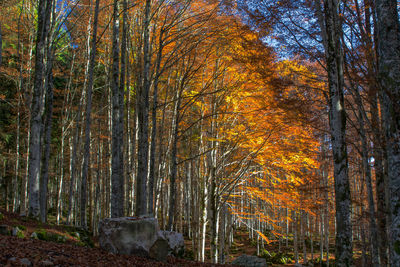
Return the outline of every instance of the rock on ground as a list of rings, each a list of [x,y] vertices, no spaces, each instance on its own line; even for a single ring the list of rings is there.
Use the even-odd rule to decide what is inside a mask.
[[[133,254],[148,257],[150,249],[158,238],[158,233],[159,229],[157,219],[153,218],[120,217],[122,218],[107,218],[101,221],[99,225],[99,241],[100,247],[112,253],[117,254],[131,255]]]
[[[244,254],[240,256],[233,261],[232,264],[235,265],[246,267],[267,267],[267,264],[265,259],[260,257],[247,255]]]
[[[29,259],[25,258],[22,258],[20,261],[21,265],[26,266],[31,266],[32,264]]]
[[[170,251],[171,254],[175,256],[182,256],[184,252],[184,247],[185,247],[184,243],[184,239],[182,234],[177,232],[171,231],[159,231],[159,235],[163,237],[168,243]]]
[[[166,261],[167,259],[167,257],[170,253],[170,247],[166,239],[160,236],[158,238],[152,246],[149,251],[149,255],[150,257],[159,261]]]

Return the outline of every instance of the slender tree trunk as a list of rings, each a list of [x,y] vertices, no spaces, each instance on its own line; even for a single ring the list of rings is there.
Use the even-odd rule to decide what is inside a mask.
[[[69,196],[68,209],[67,220],[67,224],[71,224],[74,217],[73,211],[75,204],[75,196],[76,190],[75,190],[77,170],[77,160],[79,148],[80,138],[80,132],[82,116],[82,107],[85,94],[83,89],[81,95],[77,113],[77,117],[75,127],[75,131],[72,142],[72,147],[70,144],[70,177]]]
[[[147,214],[148,197],[147,186],[149,144],[148,135],[148,114],[150,83],[150,36],[149,31],[151,0],[146,0],[144,9],[143,48],[143,60],[144,64],[143,69],[143,80],[139,90],[139,96],[137,100],[138,128],[138,154],[137,152],[138,161],[136,195],[136,216]]]
[[[27,195],[28,181],[27,176],[28,178],[29,164],[29,147],[28,145],[27,151],[26,160],[25,160],[27,164],[26,165],[25,175],[22,175],[21,195],[20,215],[21,215],[25,216],[27,213]],[[29,145],[30,141],[30,131],[28,131],[27,136],[27,142]],[[30,128],[29,126],[29,122],[28,124],[28,128]]]
[[[17,208],[20,207],[20,199],[18,194],[19,192],[19,185],[18,187],[19,179],[20,154],[19,156],[20,149],[20,100],[20,92],[18,92],[17,109],[17,118],[16,147],[16,154],[15,169],[15,173],[13,181],[13,193],[14,197],[13,202],[13,212],[17,212]]]
[[[382,103],[386,129],[386,144],[388,164],[388,172],[391,222],[389,228],[389,239],[391,251],[391,266],[400,266],[400,166],[400,26],[398,12],[398,4],[396,0],[376,0],[378,43],[379,79],[383,95],[383,99]]]
[[[122,217],[124,214],[124,189],[123,144],[123,109],[124,105],[123,100],[123,92],[118,84],[119,76],[119,21],[118,0],[114,0],[113,27],[113,40],[112,55],[113,59],[111,88],[112,92],[112,174],[111,181],[112,179],[111,208],[111,217]]]
[[[57,224],[59,224],[62,217],[63,198],[62,197],[63,188],[64,172],[64,163],[63,165],[64,159],[64,144],[65,140],[64,133],[64,129],[62,130],[61,143],[61,147],[59,163],[60,167],[60,174],[58,182],[57,191],[57,216],[56,220]]]
[[[211,183],[210,190],[210,209],[211,214],[210,218],[211,230],[211,257],[213,263],[217,263],[218,259],[218,251],[217,247],[218,243],[218,236],[219,214],[218,208],[219,202],[218,196],[217,181],[216,173],[217,163],[217,158],[218,142],[214,141],[211,141],[211,150],[209,158],[210,177],[209,179]],[[216,116],[217,108],[217,101],[214,95],[212,98],[212,119],[210,133],[211,131],[211,137],[218,139],[217,127],[217,114]],[[216,64],[218,65],[218,61]]]
[[[323,224],[324,226],[324,214],[325,213],[321,212],[320,221],[320,230],[319,228],[320,232],[320,256],[321,262],[323,259],[324,243],[324,229]]]
[[[367,249],[365,233],[365,226],[363,222],[361,222],[360,231],[361,231],[361,235],[362,253],[362,267],[366,267],[367,265],[367,255],[366,253]],[[363,208],[364,207],[361,207],[361,211],[362,215],[364,213]]]
[[[46,38],[49,26],[52,0],[39,0],[38,7],[38,14],[37,35],[36,44],[35,65],[34,84],[32,101],[31,106],[30,134],[29,151],[29,163],[28,171],[29,191],[29,215],[38,218],[40,210],[39,195],[39,179],[41,155],[41,135],[42,115],[41,113],[43,104],[44,86],[43,81],[45,74],[44,58],[46,46]]]
[[[175,206],[176,198],[176,187],[177,165],[177,145],[179,137],[178,136],[179,132],[180,106],[181,97],[180,96],[179,90],[177,90],[176,97],[175,101],[176,101],[174,110],[174,114],[172,132],[172,139],[173,137],[171,152],[171,161],[170,186],[169,207],[168,218],[168,222],[167,229],[171,231],[173,230],[174,216],[176,205]]]
[[[127,54],[126,56],[127,48],[127,30],[128,32],[127,22],[128,18],[127,17],[127,0],[123,0],[123,17],[121,43],[121,61],[119,91],[120,89],[120,97],[119,101],[122,107],[125,107],[124,98],[125,90],[125,86],[129,87],[128,82],[126,82],[127,74]],[[123,173],[125,176],[123,182],[122,180],[123,185],[122,192],[123,198],[122,200],[123,204],[126,208],[124,214],[127,214],[128,209],[128,205],[125,205],[127,197],[129,199],[126,189],[129,188],[128,182],[129,178],[126,172],[126,170],[129,166],[127,161],[129,160],[125,152],[126,152],[125,146],[129,148],[129,144],[128,142],[121,148],[122,150],[123,157],[122,161],[124,162],[123,166],[125,170],[123,168]],[[121,143],[123,143],[124,137],[124,131],[123,133],[125,127],[123,119],[124,119],[124,110],[120,111],[121,121],[121,125],[122,139]],[[129,135],[125,132],[127,137]]]
[[[45,110],[45,121],[44,125],[45,129],[44,136],[44,151],[43,160],[41,168],[40,191],[40,218],[42,222],[46,222],[47,216],[47,195],[48,189],[49,167],[50,156],[51,140],[52,123],[53,111],[53,79],[52,68],[54,51],[52,47],[50,47],[49,50],[47,66],[46,73],[47,71],[46,86],[46,90],[47,90],[45,99],[46,99],[45,103],[46,107]]]
[[[346,124],[346,116],[344,104],[343,85],[343,59],[341,39],[342,31],[341,20],[338,14],[338,4],[337,0],[324,0],[325,18],[326,40],[324,40],[325,45],[326,61],[328,73],[329,93],[329,117],[334,167],[335,192],[336,208],[336,265],[339,267],[352,265],[352,235],[350,186],[348,174],[348,162],[346,142],[345,138]]]
[[[377,201],[377,209],[376,216],[377,220],[378,236],[378,241],[380,260],[381,266],[388,266],[388,246],[387,225],[387,221],[386,188],[387,186],[386,179],[383,168],[383,153],[382,148],[383,144],[382,139],[381,128],[379,120],[379,116],[377,100],[377,96],[376,91],[370,99],[371,103],[371,120],[373,131],[373,153],[374,161],[375,177],[375,181]]]
[[[372,184],[372,176],[369,162],[369,157],[367,140],[365,131],[364,126],[364,121],[362,111],[360,110],[359,118],[360,130],[360,135],[362,146],[362,163],[364,171],[366,182],[368,202],[369,213],[370,225],[371,247],[371,252],[372,262],[373,266],[379,266],[378,238],[377,229],[375,218],[376,218],[375,209],[374,198]],[[358,100],[361,101],[361,99]]]
[[[225,205],[221,208],[221,222],[219,242],[219,254],[218,263],[223,264],[225,263],[225,246],[226,238],[227,218],[227,209]]]
[[[306,264],[307,264],[308,261],[307,256],[306,236],[307,221],[306,218],[307,217],[305,212],[303,210],[301,213],[302,217],[301,218],[301,227],[302,239],[303,257],[303,263]]]
[[[168,153],[164,153],[163,145],[163,138],[162,129],[164,128],[165,118],[166,118],[167,104],[169,87],[167,83],[167,85],[165,95],[163,103],[162,117],[159,129],[159,131],[158,136],[159,134],[158,143],[158,161],[157,159],[158,164],[157,173],[155,177],[156,178],[155,183],[155,188],[157,192],[156,192],[154,196],[155,210],[155,215],[157,215],[158,208],[157,201],[159,199],[160,191],[162,191],[157,188],[162,188],[162,177],[161,173],[163,169],[164,163],[163,159],[163,155]]]
[[[384,143],[382,132],[382,128],[380,122],[380,114],[378,110],[379,88],[377,85],[376,63],[377,57],[373,45],[373,40],[376,39],[376,26],[373,33],[372,32],[371,16],[373,19],[374,25],[376,25],[376,19],[374,1],[370,0],[364,0],[366,37],[366,44],[368,53],[367,56],[367,64],[368,78],[370,76],[368,97],[370,105],[371,123],[372,133],[373,149],[372,153],[374,160],[375,178],[377,205],[377,209],[376,216],[377,220],[378,242],[380,262],[381,266],[388,266],[388,250],[387,223],[386,219],[387,215],[386,194],[387,182],[387,178],[384,174],[383,165],[383,149]]]
[[[149,185],[148,192],[149,190],[148,201],[148,209],[149,213],[154,213],[154,203],[153,205],[155,191],[154,188],[155,182],[158,180],[156,176],[155,167],[155,159],[157,140],[156,141],[157,133],[157,116],[158,94],[158,84],[160,73],[160,69],[163,45],[162,43],[163,33],[161,30],[159,38],[159,45],[156,62],[156,72],[155,76],[153,93],[152,116],[152,124],[151,139],[150,148],[149,171]]]
[[[85,132],[85,138],[83,160],[81,187],[80,217],[81,221],[80,224],[83,228],[87,229],[87,218],[86,214],[87,200],[87,186],[88,172],[90,161],[90,150],[91,128],[92,99],[93,83],[93,75],[95,63],[97,43],[97,30],[99,7],[99,0],[96,0],[95,7],[94,15],[93,28],[91,43],[91,50],[89,59],[88,78],[87,90],[86,109]]]
[[[295,263],[298,264],[299,262],[298,242],[298,217],[295,210],[294,211],[293,209],[292,214],[294,237],[294,251]]]
[[[310,236],[310,249],[311,257],[311,261],[314,261],[314,241],[313,222],[312,218],[314,218],[310,216],[310,228],[309,232]]]

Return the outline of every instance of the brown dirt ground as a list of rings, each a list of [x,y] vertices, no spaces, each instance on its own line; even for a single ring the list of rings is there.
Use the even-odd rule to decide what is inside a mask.
[[[24,266],[18,261],[24,258],[29,260],[33,266],[44,266],[46,261],[52,262],[54,266],[106,266],[110,267],[125,266],[149,266],[153,267],[160,266],[195,266],[204,267],[211,266],[220,267],[232,265],[211,264],[208,259],[205,263],[169,257],[167,262],[160,262],[135,256],[118,255],[112,254],[100,249],[95,239],[95,248],[82,247],[78,245],[79,241],[76,237],[70,235],[64,225],[43,224],[35,220],[25,217],[0,209],[0,213],[4,216],[0,221],[0,225],[6,225],[13,227],[22,225],[27,229],[23,231],[26,238],[19,238],[11,236],[0,235],[0,266]],[[240,230],[235,233],[234,240],[235,249],[231,251],[227,258],[227,262],[231,262],[237,257],[243,254],[255,255],[256,249],[251,243],[247,232]],[[47,241],[36,240],[29,238],[32,232],[42,229],[50,232],[65,236],[68,240],[63,244]],[[273,243],[265,247],[270,251],[277,251],[277,245]],[[186,248],[193,250],[191,240],[185,240],[185,244]],[[359,254],[354,266],[361,266]],[[206,246],[206,255],[210,255],[210,246]],[[288,264],[286,265],[273,265],[285,267],[294,266],[294,264]],[[206,244],[211,244],[207,239]],[[11,258],[15,258],[14,262]]]
[[[109,253],[97,247],[91,248],[78,246],[78,240],[66,232],[63,226],[57,225],[42,224],[34,220],[1,210],[0,211],[5,217],[0,221],[0,225],[7,225],[11,227],[23,225],[27,229],[23,231],[26,238],[19,238],[12,236],[8,236],[0,235],[0,266],[23,266],[20,260],[25,258],[29,260],[33,266],[45,266],[46,262],[50,262],[55,266],[107,266],[111,267],[122,266],[149,266],[153,267],[158,266],[197,266],[201,267],[214,266],[229,266],[227,265],[221,265],[184,260],[171,257],[165,262],[160,262],[145,258],[135,256],[117,255]],[[68,237],[67,242],[62,244],[48,241],[37,240],[29,238],[30,234],[38,229],[44,229],[48,232],[56,233]]]

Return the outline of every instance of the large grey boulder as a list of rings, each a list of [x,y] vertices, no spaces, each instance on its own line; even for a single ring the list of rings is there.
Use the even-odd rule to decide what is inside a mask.
[[[160,232],[159,230],[159,235],[165,239],[168,243],[169,247],[169,254],[179,257],[183,256],[184,252],[184,247],[185,247],[183,235],[180,233],[172,231],[165,231],[161,230]]]
[[[150,217],[122,217],[120,218],[106,218],[99,223],[99,241],[100,247],[112,253],[129,255],[133,254],[145,257],[150,257],[149,250],[155,243],[159,237],[158,233],[159,229],[157,219]]]
[[[150,257],[159,261],[166,261],[167,257],[170,253],[171,250],[169,245],[166,239],[163,237],[159,235],[157,239],[152,246],[149,251],[149,255]]]
[[[247,255],[243,254],[237,258],[232,262],[232,265],[236,265],[246,267],[266,267],[268,266],[265,259],[260,257]]]

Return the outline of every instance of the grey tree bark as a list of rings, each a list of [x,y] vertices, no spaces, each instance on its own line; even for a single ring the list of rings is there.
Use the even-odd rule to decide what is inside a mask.
[[[34,84],[31,108],[30,131],[29,154],[28,171],[29,191],[29,215],[38,218],[40,210],[39,195],[39,178],[41,155],[41,135],[42,115],[41,113],[43,104],[44,86],[43,82],[45,73],[44,58],[46,46],[46,38],[49,27],[52,0],[39,0],[38,7],[38,18],[36,43],[35,62]]]
[[[91,117],[92,103],[93,79],[93,74],[94,70],[96,53],[97,43],[97,30],[99,7],[99,0],[96,0],[94,14],[93,29],[91,43],[91,48],[89,61],[88,78],[87,90],[86,109],[85,132],[85,140],[84,147],[83,164],[81,184],[81,193],[80,212],[81,226],[86,229],[87,226],[86,212],[87,200],[87,182],[88,172],[90,160],[90,149],[91,127]]]
[[[119,86],[120,94],[122,94],[122,98],[119,99],[121,105],[125,108],[124,98],[125,86],[128,86],[127,90],[129,90],[127,79],[127,54],[126,56],[127,48],[127,34],[128,30],[127,21],[128,20],[127,13],[128,4],[127,6],[127,0],[123,0],[123,17],[122,28],[121,45],[120,58],[121,62],[120,73],[120,81]],[[128,212],[128,205],[125,204],[129,198],[129,187],[128,183],[129,179],[128,174],[125,169],[129,167],[129,155],[126,154],[127,150],[122,146],[123,160],[124,164],[123,165],[123,170],[124,176],[122,192],[123,197],[122,201],[124,202],[123,206],[125,207],[125,214],[129,213]],[[128,141],[125,145],[129,151],[129,139],[124,138],[129,135],[126,128],[124,136],[124,132],[125,126],[123,119],[124,119],[124,109],[121,113],[122,119],[122,140]]]
[[[180,109],[181,97],[181,90],[178,89],[176,93],[175,105],[174,110],[172,126],[172,138],[173,138],[171,151],[170,182],[169,210],[168,213],[168,222],[167,229],[171,231],[173,230],[174,217],[176,205],[175,206],[176,198],[176,187],[177,165],[178,165],[177,160],[177,146],[179,138],[178,136],[179,132]]]
[[[370,100],[371,105],[370,109],[371,117],[371,124],[373,131],[373,150],[372,155],[374,158],[375,180],[377,201],[377,209],[376,216],[377,220],[378,236],[378,242],[380,261],[381,266],[388,266],[388,246],[387,223],[387,207],[386,198],[387,178],[385,175],[383,167],[383,150],[382,148],[384,144],[382,141],[383,135],[382,137],[378,108],[378,96],[375,90],[375,93],[371,95]]]
[[[70,160],[70,179],[69,194],[68,211],[66,223],[69,225],[74,217],[73,211],[75,204],[75,188],[76,182],[75,182],[77,174],[77,160],[80,144],[79,146],[80,140],[80,134],[82,115],[82,107],[84,99],[84,90],[82,90],[82,95],[81,95],[77,113],[77,117],[75,127],[75,131],[74,135],[72,139],[72,144]]]
[[[371,167],[369,161],[369,148],[366,129],[365,128],[365,123],[369,121],[364,106],[363,100],[361,96],[359,86],[356,84],[349,77],[350,88],[354,96],[356,105],[357,105],[358,115],[355,114],[357,118],[359,126],[358,128],[358,132],[361,142],[361,147],[360,152],[362,160],[362,168],[363,178],[365,178],[365,182],[367,190],[368,208],[369,214],[369,218],[370,226],[369,224],[370,246],[370,252],[373,266],[379,266],[378,234],[377,229],[375,207],[375,203],[372,184],[372,176]],[[345,68],[346,74],[349,74],[348,67],[345,63]]]
[[[382,93],[382,103],[384,116],[386,136],[386,143],[388,166],[388,175],[390,203],[390,211],[391,219],[389,229],[389,239],[391,251],[391,266],[400,266],[400,25],[396,0],[375,0],[376,7],[378,42],[379,77]]]
[[[46,222],[47,216],[47,195],[48,189],[49,167],[50,156],[51,142],[52,120],[53,114],[53,76],[52,71],[54,50],[51,44],[47,58],[46,75],[47,76],[45,84],[46,84],[45,108],[44,137],[44,144],[43,159],[41,168],[40,185],[40,218],[42,222]]]
[[[372,155],[374,159],[375,181],[376,188],[377,210],[376,215],[377,223],[378,239],[379,257],[381,266],[387,266],[388,262],[388,256],[387,223],[386,217],[387,217],[386,191],[387,183],[387,178],[384,173],[383,166],[383,155],[384,137],[382,134],[382,130],[380,116],[378,109],[379,89],[377,83],[377,73],[376,63],[377,59],[376,52],[376,44],[373,43],[376,41],[376,27],[372,27],[372,25],[376,25],[376,19],[374,1],[370,0],[364,0],[365,28],[364,38],[367,52],[367,74],[369,78],[368,99],[370,105],[369,110],[371,115],[370,124],[372,131],[372,140],[373,144],[372,151]],[[372,17],[373,24],[371,22]]]
[[[155,190],[154,186],[156,181],[157,181],[155,169],[155,160],[157,140],[156,141],[157,135],[157,117],[158,95],[158,85],[160,73],[162,54],[164,44],[163,43],[163,30],[161,30],[159,38],[159,46],[157,54],[156,65],[156,71],[154,79],[153,94],[152,115],[151,113],[152,119],[152,125],[150,149],[149,170],[149,186],[148,191],[149,189],[148,202],[148,211],[153,214],[154,211]]]
[[[119,21],[118,0],[114,0],[113,25],[113,37],[112,56],[113,60],[112,67],[111,89],[112,93],[112,169],[111,180],[112,186],[111,191],[111,217],[122,217],[124,214],[124,178],[123,145],[123,131],[124,127],[123,122],[124,104],[123,102],[124,98],[123,89],[122,92],[119,83],[119,53],[120,55],[119,46]]]
[[[219,208],[220,205],[219,200],[219,195],[217,183],[217,178],[216,171],[217,167],[217,163],[218,141],[212,140],[209,145],[211,150],[208,154],[209,180],[211,182],[210,189],[210,197],[209,201],[210,211],[211,245],[211,258],[213,263],[218,263],[218,248],[217,250],[218,240]],[[212,105],[211,109],[212,113],[211,119],[210,136],[212,138],[219,139],[217,128],[218,130],[217,115],[217,108],[218,102],[217,97],[213,94],[211,105]],[[217,60],[216,64],[216,68],[218,70],[219,60]],[[215,83],[215,90],[217,86]],[[214,82],[217,83],[217,81]]]
[[[362,146],[362,163],[364,171],[364,175],[366,180],[369,213],[370,225],[371,247],[371,254],[372,262],[373,266],[379,266],[378,237],[376,221],[375,207],[373,191],[372,184],[372,177],[371,168],[369,162],[369,156],[367,140],[364,124],[363,113],[361,110],[359,116],[360,131],[360,135]]]
[[[138,140],[137,163],[137,175],[136,198],[136,207],[135,211],[137,216],[143,215],[147,213],[147,201],[148,195],[147,190],[147,186],[149,143],[148,136],[149,138],[148,127],[149,102],[150,80],[149,74],[150,70],[150,39],[149,32],[151,0],[146,0],[145,4],[144,13],[143,38],[143,64],[144,62],[143,71],[142,82],[139,88],[137,103],[138,127]]]
[[[335,193],[336,213],[336,266],[352,266],[352,235],[351,212],[350,184],[348,174],[348,162],[346,142],[345,138],[346,126],[346,116],[344,104],[343,86],[344,82],[343,73],[343,61],[342,42],[341,38],[342,32],[341,20],[338,13],[338,0],[324,0],[324,28],[322,36],[325,47],[326,62],[328,74],[329,100],[329,117],[334,168]]]

